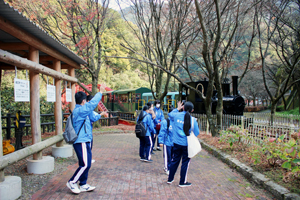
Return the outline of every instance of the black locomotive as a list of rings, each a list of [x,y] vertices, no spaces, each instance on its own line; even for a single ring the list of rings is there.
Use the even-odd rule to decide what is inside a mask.
[[[233,92],[231,96],[230,93],[230,83],[226,82],[222,84],[223,96],[223,114],[242,115],[246,104],[245,103],[244,99],[238,93],[238,76],[232,76],[232,80]],[[179,86],[179,96],[180,100],[184,100],[191,101],[194,105],[194,113],[198,113],[202,114],[206,113],[206,109],[203,101],[198,94],[194,91],[187,88],[181,84]],[[195,88],[201,92],[206,96],[208,84],[208,80],[207,82],[205,78],[203,81],[191,82],[189,82],[185,83]],[[216,113],[217,99],[217,91],[215,90],[213,91],[212,104],[212,113],[214,114]],[[183,91],[186,95],[182,95]]]

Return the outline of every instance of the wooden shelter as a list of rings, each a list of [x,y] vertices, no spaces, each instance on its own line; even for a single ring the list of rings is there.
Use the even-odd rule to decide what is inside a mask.
[[[2,126],[1,124],[0,151],[0,182],[5,180],[3,171],[6,166],[18,160],[26,157],[34,152],[33,157],[36,161],[42,158],[42,149],[46,147],[37,146],[41,143],[40,112],[40,100],[39,93],[40,87],[39,74],[44,74],[53,77],[55,80],[56,91],[55,114],[55,127],[56,135],[61,135],[55,139],[51,140],[59,146],[62,144],[62,120],[61,97],[61,81],[71,82],[72,94],[71,111],[75,106],[75,102],[74,98],[76,78],[75,77],[75,69],[79,69],[81,64],[87,64],[84,60],[71,51],[64,45],[51,36],[37,25],[24,16],[4,1],[0,0],[0,75],[3,70],[15,70],[15,66],[19,70],[29,70],[30,80],[30,111],[32,138],[32,144],[37,148],[33,151],[30,151],[26,148],[3,157],[2,146]],[[61,69],[68,69],[68,75],[62,74]]]

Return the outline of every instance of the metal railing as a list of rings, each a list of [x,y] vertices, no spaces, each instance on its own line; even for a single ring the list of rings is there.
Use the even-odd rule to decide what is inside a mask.
[[[260,113],[256,113],[254,114],[245,116],[225,115],[222,116],[222,130],[225,130],[231,126],[239,126],[243,128],[247,133],[247,135],[251,137],[255,140],[260,140],[265,137],[270,138],[277,138],[284,134],[286,135],[285,140],[289,140],[291,134],[300,130],[299,122],[298,120],[300,116],[296,115],[292,116],[290,115],[291,119],[286,116],[279,115],[275,120],[275,124],[274,122],[271,126],[269,119],[270,115],[264,115],[268,118],[264,119]],[[199,125],[200,131],[207,133],[205,134],[210,134],[209,124],[208,123],[207,116],[204,114],[197,114],[191,113],[196,118]],[[216,124],[216,116],[214,114],[213,118]]]

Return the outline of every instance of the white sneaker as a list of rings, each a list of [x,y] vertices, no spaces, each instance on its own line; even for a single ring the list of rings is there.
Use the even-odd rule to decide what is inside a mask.
[[[67,186],[73,193],[78,194],[81,192],[78,187],[77,183],[73,183],[67,182],[66,186],[67,184]]]
[[[166,172],[165,170],[166,175],[169,175],[169,170],[167,170]]]
[[[80,186],[80,191],[92,191],[96,188],[94,186],[90,186],[89,184],[85,184],[85,185]]]
[[[91,163],[94,163],[95,161],[96,160],[92,159]]]

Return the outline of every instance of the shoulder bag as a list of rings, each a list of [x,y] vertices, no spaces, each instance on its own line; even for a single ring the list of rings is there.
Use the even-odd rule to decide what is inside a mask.
[[[194,134],[194,119],[192,116],[192,123],[191,132],[189,136],[187,136],[188,150],[188,157],[191,158],[198,154],[201,150],[201,145],[198,139]]]

